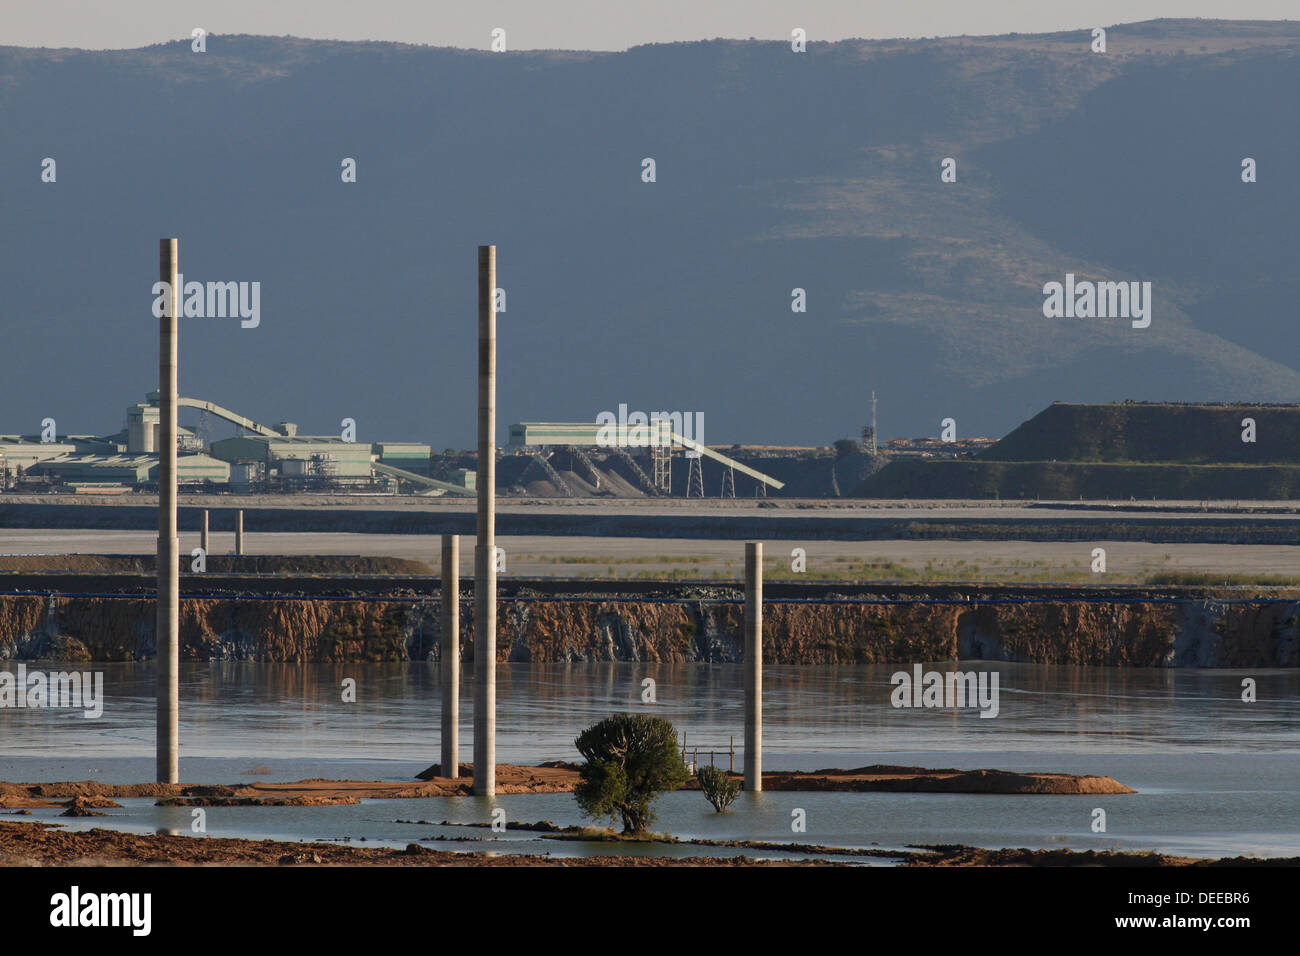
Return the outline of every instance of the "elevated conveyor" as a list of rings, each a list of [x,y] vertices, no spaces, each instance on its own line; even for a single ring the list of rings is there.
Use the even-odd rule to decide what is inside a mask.
[[[423,487],[440,490],[446,493],[464,496],[476,496],[476,492],[460,486],[421,475],[376,461],[371,464],[375,471]]]
[[[648,447],[645,445],[616,445],[598,440],[602,430],[610,427],[597,423],[586,422],[578,423],[524,422],[511,425],[509,444],[519,446],[565,445],[606,447],[612,450],[633,447]],[[663,443],[671,442],[740,472],[773,489],[783,489],[784,483],[737,461],[700,443],[671,431],[666,420],[657,418],[658,426],[629,426],[645,428],[647,435],[660,435]]]
[[[686,448],[696,451],[701,455],[719,462],[724,465],[778,490],[784,487],[784,483],[762,473],[711,449],[706,446],[691,439],[672,433],[672,440]]]
[[[177,402],[180,407],[196,408],[207,412],[257,434],[268,437],[284,437],[282,433],[212,402],[193,398],[179,397]],[[152,391],[146,396],[149,402],[156,405],[159,399],[158,391]]]

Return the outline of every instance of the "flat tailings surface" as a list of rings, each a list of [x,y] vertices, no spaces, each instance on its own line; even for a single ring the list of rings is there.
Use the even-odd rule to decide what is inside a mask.
[[[859,514],[815,515],[775,504],[763,514],[694,514],[684,509],[672,514],[607,513],[596,508],[580,513],[544,513],[504,510],[497,513],[497,536],[585,536],[634,538],[874,540],[912,540],[1142,541],[1159,543],[1300,544],[1300,517],[1292,515],[1254,516],[1250,515],[1143,517],[1098,514],[1086,517],[953,517],[949,516],[873,517]],[[253,532],[353,532],[426,535],[475,533],[475,515],[467,510],[294,507],[244,507],[246,527]],[[150,530],[157,528],[157,506],[129,504],[29,503],[0,503],[0,528],[52,528]],[[178,510],[179,530],[194,533],[200,529],[202,509],[183,505]],[[210,508],[213,529],[233,527],[235,507]]]

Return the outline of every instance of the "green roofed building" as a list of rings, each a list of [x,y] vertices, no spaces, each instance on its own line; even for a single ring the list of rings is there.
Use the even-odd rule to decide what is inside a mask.
[[[372,452],[381,463],[416,474],[429,475],[431,448],[428,444],[411,442],[377,442],[372,445]]]
[[[254,461],[264,464],[268,474],[274,471],[282,474],[301,473],[302,463],[314,460],[329,463],[331,477],[344,478],[369,478],[372,473],[372,452],[370,443],[346,442],[334,436],[277,436],[247,435],[212,442],[211,450],[214,457],[226,462]]]
[[[76,454],[78,450],[77,443],[65,439],[54,442],[43,443],[36,439],[13,435],[0,436],[0,453],[4,458],[8,467],[13,470],[21,468],[25,471],[40,462]]]
[[[509,444],[520,446],[537,446],[560,445],[589,446],[596,445],[599,432],[602,426],[598,423],[566,423],[525,422],[509,425]]]
[[[69,456],[43,461],[31,467],[30,472],[51,477],[64,484],[105,484],[112,483],[131,486],[157,481],[158,459],[156,455],[125,455],[103,456],[86,455],[82,456]],[[177,457],[177,480],[183,484],[210,482],[225,483],[229,480],[229,464],[205,455],[187,455]]]

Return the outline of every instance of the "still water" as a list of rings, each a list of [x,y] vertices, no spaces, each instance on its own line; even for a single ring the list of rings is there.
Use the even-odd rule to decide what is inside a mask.
[[[1300,672],[1089,668],[968,662],[962,670],[995,668],[999,674],[999,714],[982,720],[975,709],[895,709],[890,703],[892,666],[764,668],[764,758],[766,770],[861,766],[869,763],[1108,774],[1140,792],[1122,797],[809,793],[742,794],[730,814],[717,815],[698,792],[669,793],[658,802],[655,828],[683,838],[748,839],[852,847],[947,843],[1011,846],[1157,850],[1184,855],[1300,856]],[[409,779],[438,758],[439,671],[435,664],[291,665],[214,663],[182,665],[181,779],[191,783],[226,783],[307,778]],[[583,727],[619,710],[648,711],[671,720],[702,760],[726,766],[733,737],[741,764],[743,674],[736,664],[501,665],[498,674],[498,761],[513,763],[579,759],[571,741]],[[488,822],[493,805],[517,821],[586,822],[569,794],[372,801],[353,806],[297,808],[207,808],[208,835],[351,840],[359,845],[404,844],[425,837],[471,837],[471,841],[425,844],[451,850],[564,854],[610,852],[598,846],[544,840],[526,832],[397,823],[401,820]],[[153,670],[151,665],[102,665],[106,698],[100,719],[84,719],[78,710],[0,710],[0,779],[20,781],[84,779],[135,783],[153,778]],[[190,832],[188,809],[154,807],[151,800],[122,800],[126,806],[102,818],[58,820],[76,828],[113,826],[145,833],[166,826]],[[462,757],[472,755],[469,670],[462,688]],[[737,851],[677,846],[637,851],[697,855]],[[1255,679],[1257,702],[1242,702],[1242,680]],[[1092,832],[1095,807],[1106,810],[1106,832]],[[795,810],[805,811],[806,832],[791,832]],[[344,681],[355,680],[355,702],[344,701]],[[67,665],[29,664],[28,669],[63,670]],[[23,819],[59,819],[51,809]]]

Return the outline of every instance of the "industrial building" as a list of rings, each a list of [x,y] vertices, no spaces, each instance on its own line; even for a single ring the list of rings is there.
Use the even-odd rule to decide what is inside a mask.
[[[70,436],[51,442],[42,442],[39,438],[30,436],[6,435],[0,437],[0,456],[11,471],[24,470],[41,461],[83,453],[92,453],[87,448],[88,442],[82,440],[78,437]],[[116,453],[119,449],[115,446],[104,444],[101,449],[106,453]]]
[[[263,466],[268,477],[276,474],[299,477],[311,474],[345,479],[358,478],[369,480],[372,474],[372,448],[369,443],[345,442],[336,437],[281,435],[273,437],[261,435],[246,435],[211,442],[211,456],[226,462],[252,462]]]
[[[374,488],[393,491],[403,488],[425,494],[472,494],[476,482],[474,469],[453,469],[450,482],[431,478],[430,445],[417,442],[348,442],[337,436],[300,436],[291,421],[265,426],[210,401],[181,397],[178,405],[201,411],[199,430],[177,427],[178,481],[186,485],[208,485],[233,491]],[[160,412],[155,391],[143,402],[127,407],[125,428],[109,436],[60,436],[48,442],[37,436],[0,435],[0,489],[118,492],[151,486],[158,478]],[[231,422],[247,434],[206,443],[203,438],[209,415]]]
[[[671,494],[673,455],[679,451],[687,467],[686,496],[704,497],[703,457],[721,465],[720,496],[735,497],[735,476],[737,472],[753,480],[754,494],[765,496],[769,489],[780,490],[784,483],[710,447],[675,432],[669,419],[655,418],[642,425],[613,426],[596,422],[524,422],[512,424],[509,429],[509,444],[532,456],[531,462],[515,481],[521,486],[530,469],[535,469],[562,494],[568,496],[574,493],[572,477],[566,479],[552,464],[551,459],[557,451],[568,457],[571,476],[586,476],[584,482],[600,493],[603,473],[586,449],[598,449],[600,453],[619,460],[627,478],[645,494],[662,495]],[[639,453],[643,448],[647,450],[651,472],[647,474],[629,449]]]
[[[135,486],[157,481],[158,456],[125,454],[108,456],[89,455],[61,457],[40,462],[29,469],[29,474],[50,477],[70,486],[116,484]],[[183,484],[228,483],[230,475],[230,466],[224,462],[203,454],[178,455],[177,464],[178,481]]]
[[[341,435],[300,435],[296,424],[284,420],[268,426],[208,400],[179,396],[178,406],[199,411],[192,428],[177,427],[178,479],[186,488],[239,493],[322,492],[339,491],[471,496],[477,489],[477,457],[469,452],[434,455],[429,443],[408,441],[346,442]],[[571,497],[704,496],[706,480],[709,496],[763,495],[783,489],[791,473],[779,463],[771,462],[781,478],[773,477],[761,456],[746,454],[737,446],[709,446],[677,433],[670,420],[659,420],[609,441],[608,427],[598,422],[521,422],[509,426],[509,438],[498,466],[503,485],[513,494]],[[126,408],[124,428],[110,436],[64,435],[45,442],[38,436],[0,435],[0,488],[31,491],[116,492],[151,489],[158,478],[160,415],[156,392]],[[211,438],[214,418],[235,425],[240,433],[232,437]]]
[[[428,476],[430,469],[431,447],[427,444],[415,442],[377,442],[372,444],[372,452],[381,463],[416,474]]]

